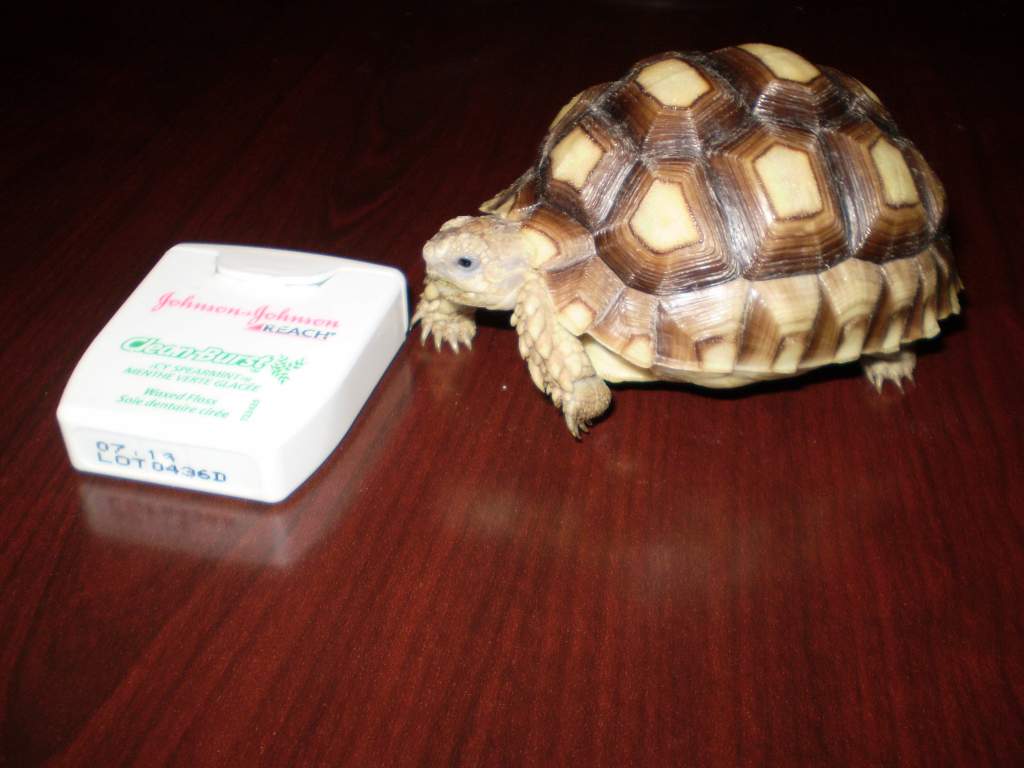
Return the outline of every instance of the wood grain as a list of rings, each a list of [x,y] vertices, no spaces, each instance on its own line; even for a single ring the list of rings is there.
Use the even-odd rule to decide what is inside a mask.
[[[593,5],[587,14],[497,6],[295,9],[254,2],[242,16],[223,9],[101,10],[87,16],[24,15],[7,55],[0,163],[5,198],[0,358],[5,406],[0,475],[0,765],[34,765],[1019,765],[1024,759],[1022,382],[1024,337],[1017,65],[1004,14],[857,8]],[[177,241],[202,240],[272,245],[347,255],[401,267],[415,290],[424,276],[419,249],[444,220],[473,210],[529,167],[553,115],[574,94],[661,50],[707,50],[760,41],[781,44],[870,85],[946,185],[953,248],[966,287],[964,314],[922,349],[914,386],[877,395],[853,368],[824,369],[795,381],[722,394],[666,385],[615,389],[612,413],[579,445],[529,379],[504,315],[485,316],[471,354],[436,353],[412,341],[403,348],[343,444],[304,487],[282,505],[264,506],[79,475],[71,471],[53,418],[60,392],[83,349],[164,250]]]

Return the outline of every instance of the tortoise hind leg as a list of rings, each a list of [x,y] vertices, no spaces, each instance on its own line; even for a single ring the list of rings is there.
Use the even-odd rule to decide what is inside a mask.
[[[906,349],[902,349],[894,353],[866,355],[860,360],[866,377],[880,394],[885,381],[892,381],[902,392],[903,386],[903,378],[913,382],[913,373],[916,362],[916,354]]]

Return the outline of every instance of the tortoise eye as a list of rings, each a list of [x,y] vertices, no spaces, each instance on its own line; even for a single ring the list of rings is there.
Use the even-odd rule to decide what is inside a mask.
[[[473,259],[467,256],[460,256],[456,261],[457,266],[463,269],[469,269],[473,267],[475,263]]]

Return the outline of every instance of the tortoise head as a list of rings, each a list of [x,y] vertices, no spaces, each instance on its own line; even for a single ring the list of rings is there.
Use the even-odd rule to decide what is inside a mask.
[[[528,243],[523,236],[520,225],[492,215],[474,217],[462,216],[446,222],[435,236],[426,243],[423,249],[428,279],[432,281],[444,297],[461,305],[501,310],[514,308],[517,295],[530,268],[528,256]]]

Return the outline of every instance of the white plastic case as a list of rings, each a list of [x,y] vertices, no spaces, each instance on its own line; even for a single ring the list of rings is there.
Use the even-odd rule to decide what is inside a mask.
[[[408,321],[405,278],[398,270],[353,260],[301,252],[225,245],[179,244],[165,254],[87,349],[68,382],[56,415],[73,465],[78,470],[270,502],[283,500],[317,468],[342,439],[407,335]]]

